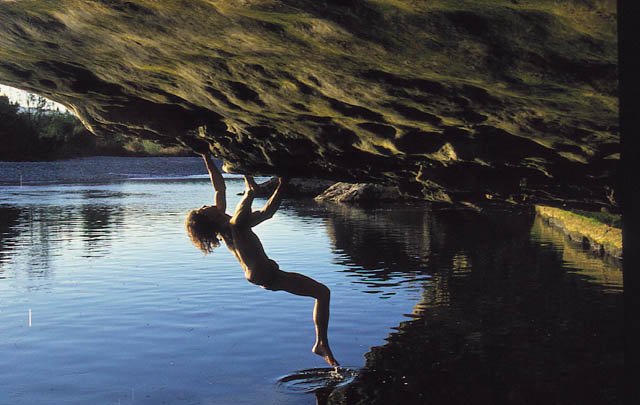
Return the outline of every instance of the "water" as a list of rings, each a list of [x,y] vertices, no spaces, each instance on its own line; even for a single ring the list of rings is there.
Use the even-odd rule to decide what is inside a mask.
[[[0,404],[112,404],[341,403],[438,402],[457,403],[521,403],[532,402],[578,403],[586,397],[593,403],[619,403],[617,380],[622,381],[622,275],[618,264],[605,262],[567,244],[561,233],[522,212],[501,211],[487,216],[420,206],[385,206],[367,209],[286,199],[274,217],[255,228],[268,254],[285,270],[303,273],[327,285],[333,291],[329,335],[334,354],[344,367],[336,371],[310,352],[314,339],[311,299],[262,289],[246,282],[238,264],[223,245],[206,258],[190,243],[182,225],[188,210],[212,202],[213,194],[199,159],[141,159],[103,158],[51,163],[0,163]],[[227,179],[229,207],[234,208],[243,184],[238,177]],[[65,174],[56,181],[55,171]]]
[[[306,393],[314,393],[334,390],[335,388],[344,386],[351,382],[357,375],[357,370],[340,367],[333,367],[331,368],[317,368],[305,370],[301,370],[282,377],[278,380],[279,385],[284,389],[290,391],[296,391]]]

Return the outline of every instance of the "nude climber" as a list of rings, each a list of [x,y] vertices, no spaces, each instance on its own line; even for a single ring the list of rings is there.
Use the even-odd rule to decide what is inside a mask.
[[[268,258],[258,237],[252,230],[253,227],[272,217],[279,207],[282,199],[282,192],[288,181],[280,178],[278,186],[262,210],[252,211],[251,207],[257,185],[252,176],[244,176],[246,189],[243,197],[239,203],[233,216],[226,215],[226,187],[223,178],[208,152],[203,155],[215,192],[215,205],[211,206],[207,205],[189,212],[185,223],[191,242],[206,254],[211,252],[223,241],[236,258],[244,270],[245,278],[250,282],[272,291],[284,291],[297,295],[315,298],[313,317],[316,335],[316,341],[312,351],[326,360],[330,366],[339,366],[333,355],[328,342],[327,332],[328,328],[330,300],[330,290],[324,285],[304,275],[280,270],[276,262]]]

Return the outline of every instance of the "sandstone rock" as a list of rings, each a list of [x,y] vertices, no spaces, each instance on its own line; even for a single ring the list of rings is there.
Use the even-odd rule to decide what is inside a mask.
[[[383,185],[359,183],[357,184],[343,183],[336,183],[314,198],[319,201],[329,201],[349,203],[356,203],[392,201],[398,201],[407,200],[406,196],[401,195],[397,187],[381,186]]]
[[[570,212],[556,208],[543,206],[536,206],[536,213],[546,221],[562,230],[565,235],[571,240],[582,245],[591,250],[601,254],[607,254],[617,259],[621,259],[623,252],[623,245],[622,230]]]
[[[314,179],[292,178],[287,186],[284,196],[289,198],[294,197],[298,198],[311,197],[315,197],[335,183],[329,180]],[[277,178],[274,177],[265,182],[261,183],[256,191],[256,197],[270,197],[277,187],[278,182]]]
[[[615,2],[602,0],[549,2],[461,2],[349,0],[188,1],[108,0],[75,1],[21,0],[0,2],[0,83],[40,94],[67,106],[96,134],[126,133],[166,144],[186,143],[197,149],[208,147],[233,172],[398,185],[402,193],[433,200],[478,201],[488,194],[494,201],[601,206],[616,212],[615,175],[619,159],[616,13]]]
[[[330,180],[311,179],[292,178],[288,187],[286,196],[297,197],[314,197],[324,192],[328,188],[332,186],[335,182]]]

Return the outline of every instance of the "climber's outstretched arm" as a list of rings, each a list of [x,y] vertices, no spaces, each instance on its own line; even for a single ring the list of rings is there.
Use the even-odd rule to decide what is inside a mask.
[[[282,200],[283,192],[287,185],[289,180],[285,178],[279,178],[279,183],[276,189],[270,198],[265,205],[261,210],[255,211],[251,214],[250,223],[250,227],[253,227],[268,219],[270,219],[278,209]]]
[[[215,191],[214,197],[215,205],[217,209],[224,213],[226,210],[226,186],[222,175],[217,167],[213,161],[209,153],[206,153],[201,155],[205,162],[211,181],[213,187]]]

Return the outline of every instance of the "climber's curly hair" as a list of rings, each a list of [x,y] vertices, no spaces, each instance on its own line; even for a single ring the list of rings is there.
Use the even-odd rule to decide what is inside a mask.
[[[214,220],[210,217],[199,210],[191,210],[188,214],[185,221],[185,226],[189,237],[192,243],[204,253],[205,255],[213,252],[220,244],[220,240],[218,236],[222,231],[220,228],[220,223]]]

